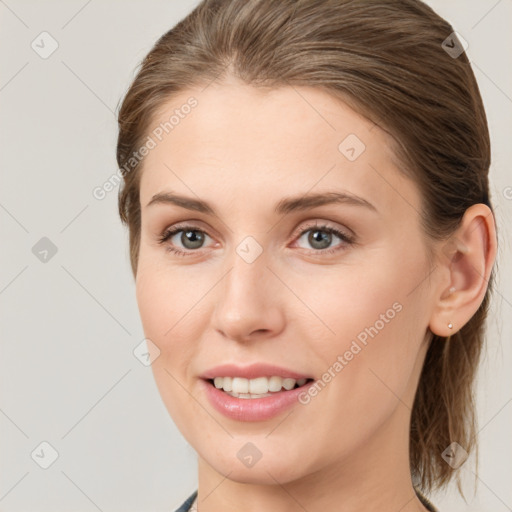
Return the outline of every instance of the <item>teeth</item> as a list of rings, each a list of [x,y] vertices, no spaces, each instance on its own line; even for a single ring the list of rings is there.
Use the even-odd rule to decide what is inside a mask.
[[[283,380],[282,378],[277,376],[274,376],[269,378],[268,389],[273,392],[277,392],[281,390],[283,384]]]
[[[232,377],[224,377],[223,379],[223,383],[221,387],[227,392],[232,391]]]
[[[260,377],[252,379],[248,379],[239,377],[214,377],[214,386],[227,392],[231,395],[240,398],[250,398],[254,396],[270,396],[270,392],[279,392],[283,388],[286,390],[294,389],[295,385],[302,386],[308,380],[304,378],[296,380],[291,378],[284,378],[277,376],[268,377]]]
[[[283,379],[283,386],[286,390],[290,390],[294,388],[296,381],[295,379],[288,378],[284,378],[286,379]]]
[[[250,394],[263,394],[268,393],[268,379],[265,377],[261,377],[257,378],[248,380],[248,386]],[[245,380],[247,379],[242,379]]]
[[[228,394],[236,398],[248,399],[257,398],[261,398],[269,396],[272,396],[272,393],[258,394],[243,393],[225,392]]]

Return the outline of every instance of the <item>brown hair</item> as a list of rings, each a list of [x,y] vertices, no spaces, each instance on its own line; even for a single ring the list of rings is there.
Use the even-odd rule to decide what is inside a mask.
[[[159,39],[144,60],[119,110],[118,166],[124,170],[124,185],[119,192],[119,214],[129,228],[132,271],[136,277],[140,236],[140,203],[139,198],[140,162],[127,171],[127,163],[148,134],[156,112],[175,93],[225,77],[229,73],[256,87],[299,85],[318,87],[341,99],[391,134],[396,141],[396,155],[403,172],[417,184],[422,196],[421,221],[428,240],[447,240],[458,226],[466,209],[476,203],[490,204],[488,180],[490,145],[486,116],[477,83],[465,53],[455,54],[448,50],[461,47],[451,25],[420,0],[204,0],[195,10]],[[475,315],[455,334],[445,339],[433,334],[416,394],[410,424],[410,463],[413,482],[424,491],[444,486],[456,472],[442,457],[443,452],[454,440],[468,452],[476,447],[476,426],[473,384],[484,337],[484,323],[488,309],[494,274],[493,268],[485,296]]]

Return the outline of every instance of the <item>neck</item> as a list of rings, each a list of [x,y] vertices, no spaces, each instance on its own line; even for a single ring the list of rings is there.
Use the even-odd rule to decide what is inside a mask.
[[[199,462],[198,511],[203,512],[233,512],[237,511],[258,512],[265,510],[276,512],[295,512],[302,509],[311,512],[367,512],[372,509],[381,512],[423,512],[427,510],[417,497],[412,484],[409,466],[409,426],[410,410],[405,404],[399,402],[394,413],[372,438],[367,440],[351,454],[341,461],[291,481],[287,482],[273,474],[270,466],[265,472],[268,476],[263,483],[241,482],[221,474],[200,457]]]

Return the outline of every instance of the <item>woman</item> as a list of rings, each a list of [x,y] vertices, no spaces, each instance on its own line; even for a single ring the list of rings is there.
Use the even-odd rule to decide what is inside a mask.
[[[489,304],[497,240],[488,182],[490,147],[486,118],[479,91],[461,41],[447,22],[418,0],[206,0],[153,46],[125,97],[119,113],[118,163],[125,176],[118,209],[130,232],[130,252],[142,325],[155,356],[152,368],[162,399],[180,431],[198,453],[198,488],[178,510],[223,511],[436,511],[424,494],[451,481],[475,445],[473,381],[483,341],[484,323]]]

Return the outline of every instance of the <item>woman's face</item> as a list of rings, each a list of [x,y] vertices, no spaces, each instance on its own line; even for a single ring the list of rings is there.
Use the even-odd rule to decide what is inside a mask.
[[[289,482],[328,467],[337,468],[367,466],[388,450],[407,458],[409,413],[426,349],[427,330],[432,312],[432,281],[425,242],[419,223],[420,197],[416,184],[402,177],[393,161],[390,135],[325,92],[309,87],[286,87],[264,91],[235,82],[184,92],[167,103],[154,121],[153,146],[144,160],[140,189],[142,227],[136,289],[144,333],[161,351],[151,366],[164,403],[181,432],[208,466],[235,481],[261,483]],[[237,398],[226,392],[230,390],[271,395]],[[299,380],[300,389],[273,391],[296,382],[275,377]],[[198,101],[193,108],[182,107],[192,95]],[[173,125],[165,124],[174,113]],[[183,230],[166,236],[173,229]]]

